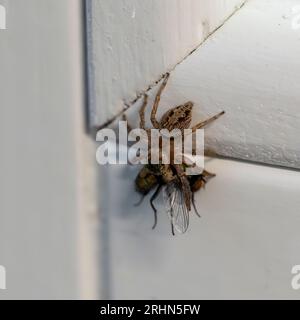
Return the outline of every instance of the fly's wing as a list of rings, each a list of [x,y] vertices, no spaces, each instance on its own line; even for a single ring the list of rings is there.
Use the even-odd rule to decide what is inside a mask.
[[[187,231],[189,224],[189,212],[186,206],[185,202],[184,195],[178,183],[174,182],[166,185],[163,190],[163,194],[164,204],[172,224],[176,230],[180,233],[184,233]]]

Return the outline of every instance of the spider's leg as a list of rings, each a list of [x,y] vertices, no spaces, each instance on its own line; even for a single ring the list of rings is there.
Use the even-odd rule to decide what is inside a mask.
[[[195,204],[195,202],[194,191],[192,194],[192,204],[195,212],[198,217],[200,218],[201,216],[199,213]]]
[[[225,111],[223,111],[214,116],[210,118],[199,123],[192,127],[192,131],[193,133],[198,129],[200,129],[209,124],[215,120],[217,119],[224,114],[225,114]]]
[[[148,96],[146,93],[144,96],[144,100],[139,112],[140,120],[140,128],[145,129],[145,109],[147,105],[148,100]]]
[[[127,125],[127,133],[129,134],[131,132],[132,128],[128,121],[127,115],[124,113],[122,116],[122,121],[126,121]],[[133,163],[129,162],[130,165],[133,165],[131,164]]]
[[[175,236],[174,226],[172,220],[171,222],[171,231],[173,236]]]
[[[156,115],[162,92],[166,86],[168,80],[170,75],[171,74],[167,73],[158,91],[152,108],[151,115],[151,122],[154,128],[159,129],[160,127],[159,123],[156,119]]]
[[[175,235],[174,227],[173,220],[173,214],[171,210],[171,221],[170,219],[171,227],[171,232],[174,237]]]
[[[157,210],[153,203],[154,201],[157,197],[162,186],[162,184],[159,184],[156,190],[152,196],[151,195],[150,202],[151,206],[154,212],[154,224],[152,228],[152,229],[156,229],[155,228],[157,224]]]
[[[122,116],[122,120],[127,122],[127,128],[128,134],[132,129],[132,128],[128,121],[128,119],[126,115],[127,114],[123,114]]]

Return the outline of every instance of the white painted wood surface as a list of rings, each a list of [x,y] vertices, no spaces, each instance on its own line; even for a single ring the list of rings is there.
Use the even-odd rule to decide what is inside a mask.
[[[104,253],[106,290],[111,298],[120,299],[276,299],[299,299],[299,291],[292,290],[291,283],[293,276],[291,272],[293,266],[300,264],[299,217],[300,201],[299,197],[300,181],[300,173],[292,171],[226,160],[211,159],[206,162],[207,169],[218,175],[207,184],[207,188],[196,194],[197,207],[202,217],[199,219],[195,214],[191,215],[190,228],[186,234],[173,237],[167,215],[162,206],[162,199],[157,199],[156,205],[159,210],[157,229],[151,230],[154,215],[147,197],[139,208],[133,205],[140,199],[134,190],[134,180],[138,169],[134,167],[111,166],[103,169],[102,184],[106,186],[102,213],[105,223],[104,227],[105,238],[110,240]]]
[[[134,180],[138,169],[134,167],[111,166],[100,168],[100,186],[105,186],[105,192],[101,194],[101,209],[102,297],[107,298],[185,299],[190,298],[251,299],[299,299],[299,292],[291,289],[292,267],[299,264],[299,200],[300,176],[298,172],[226,160],[214,159],[207,162],[207,169],[218,174],[204,190],[196,195],[196,201],[202,217],[191,216],[191,227],[187,234],[175,238],[171,236],[169,221],[159,199],[156,203],[159,209],[159,220],[157,229],[152,232],[153,216],[148,197],[140,207],[133,206],[140,199],[134,190]],[[223,109],[227,111],[226,115],[207,130],[207,145],[221,154],[289,166],[297,166],[298,158],[296,146],[299,133],[297,128],[298,82],[298,63],[299,49],[298,45],[299,34],[292,27],[293,16],[290,11],[297,1],[279,1],[251,0],[195,52],[175,68],[161,102],[160,115],[168,108],[189,100],[195,101],[194,122]],[[100,124],[120,109],[122,98],[134,97],[135,93],[152,82],[152,78],[140,87],[134,87],[118,97],[120,103],[104,105],[109,111],[102,116],[102,111],[91,114],[95,124]],[[142,101],[138,101],[130,110],[129,114],[131,123],[137,122],[137,109]],[[94,101],[100,101],[102,81],[96,80]],[[111,93],[107,90],[102,92],[107,100]],[[96,73],[98,63],[89,65]],[[151,99],[156,90],[156,86],[150,93]],[[130,85],[132,79],[125,78]],[[103,108],[99,102],[96,108]],[[116,83],[116,95],[119,89]]]
[[[92,197],[93,185],[94,152],[93,145],[84,133],[84,117],[82,41],[82,9],[80,0],[0,0],[7,10],[7,30],[0,30],[0,95],[1,99],[0,118],[0,143],[1,147],[0,170],[0,264],[6,268],[7,280],[7,290],[0,290],[0,299],[49,299],[96,298],[98,282],[96,278],[97,260],[92,238],[96,231],[91,226],[95,212],[95,201]]]
[[[300,112],[300,28],[296,28],[299,17],[299,0],[252,0],[247,3],[237,12],[195,52],[174,69],[171,74],[171,78],[162,98],[160,114],[169,108],[189,100],[195,102],[194,113],[194,122],[198,121],[222,110],[226,110],[226,115],[210,127],[206,132],[206,147],[220,155],[276,165],[296,168],[300,168]],[[153,88],[152,95],[156,92],[157,88]]]
[[[133,100],[139,92],[145,89],[160,78],[162,74],[171,69],[191,51],[195,48],[235,10],[245,0],[116,0],[112,1],[94,0],[87,0],[88,12],[88,34],[90,97],[90,120],[92,125],[100,125],[113,116],[124,107],[123,102]]]

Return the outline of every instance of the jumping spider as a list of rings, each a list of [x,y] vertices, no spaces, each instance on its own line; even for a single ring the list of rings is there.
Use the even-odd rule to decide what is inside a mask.
[[[154,201],[157,197],[163,188],[164,201],[167,212],[171,221],[172,234],[175,235],[174,228],[180,233],[184,233],[188,229],[189,223],[189,214],[191,210],[191,206],[193,206],[195,213],[200,216],[196,208],[194,198],[194,193],[204,187],[208,180],[216,175],[204,170],[201,174],[188,176],[185,171],[187,164],[183,162],[183,164],[175,164],[172,160],[170,164],[146,164],[140,171],[136,178],[135,183],[136,189],[143,197],[156,187],[155,191],[151,197],[150,202],[152,208],[154,212],[154,221],[153,230],[157,224],[157,210],[154,205]],[[177,129],[184,130],[190,127],[192,116],[193,102],[188,102],[171,109],[164,114],[159,122],[156,118],[156,115],[160,100],[161,95],[166,85],[169,78],[169,73],[167,73],[156,95],[152,109],[150,119],[152,124],[155,129],[167,129],[170,131]],[[140,121],[140,128],[145,129],[150,138],[150,129],[146,129],[145,124],[145,110],[148,101],[148,97],[145,93],[143,103],[139,111]],[[223,111],[208,119],[197,124],[191,128],[193,132],[205,126],[218,118],[226,112]],[[128,129],[131,129],[128,124]]]

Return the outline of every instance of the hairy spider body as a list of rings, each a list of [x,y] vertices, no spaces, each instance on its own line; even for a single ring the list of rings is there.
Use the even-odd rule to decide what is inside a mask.
[[[188,176],[185,172],[186,164],[175,164],[172,155],[172,144],[171,146],[171,164],[165,164],[161,163],[156,165],[148,164],[143,167],[136,178],[135,183],[137,191],[144,196],[148,194],[151,190],[156,189],[150,200],[150,204],[154,211],[154,215],[155,219],[153,227],[154,229],[157,223],[157,211],[153,202],[156,198],[161,190],[162,186],[167,186],[174,185],[181,194],[183,205],[189,213],[191,210],[191,206],[193,205],[195,212],[199,215],[195,206],[194,199],[194,193],[204,187],[209,178],[216,176],[204,170],[201,175]],[[169,77],[169,73],[167,73],[156,95],[152,109],[150,121],[155,129],[166,129],[170,131],[177,129],[183,130],[189,128],[192,120],[192,115],[193,103],[190,101],[169,110],[163,115],[160,121],[157,121],[156,114],[160,100],[161,94],[167,83]],[[143,104],[139,112],[140,118],[140,128],[145,129],[148,133],[150,138],[150,129],[145,128],[145,110],[149,96],[145,95]],[[199,123],[191,128],[193,132],[204,127],[224,114],[224,111],[204,121]],[[172,221],[172,232],[174,235],[174,227]],[[183,232],[185,232],[188,225],[188,220],[187,225]]]

